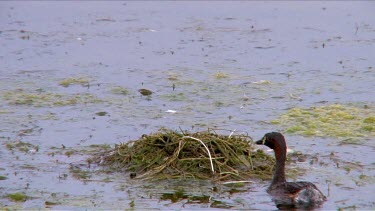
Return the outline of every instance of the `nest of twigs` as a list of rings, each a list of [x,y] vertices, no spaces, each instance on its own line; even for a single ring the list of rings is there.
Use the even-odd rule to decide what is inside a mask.
[[[261,150],[256,150],[253,146],[252,138],[246,134],[239,134],[232,132],[228,135],[220,135],[215,132],[218,130],[209,130],[195,133],[179,132],[163,129],[156,133],[148,135],[144,135],[138,140],[127,142],[115,146],[115,148],[101,156],[101,164],[117,170],[125,170],[131,173],[133,177],[141,179],[184,178],[212,179],[216,181],[235,180],[245,180],[255,177],[265,179],[271,178],[274,159],[266,154]]]

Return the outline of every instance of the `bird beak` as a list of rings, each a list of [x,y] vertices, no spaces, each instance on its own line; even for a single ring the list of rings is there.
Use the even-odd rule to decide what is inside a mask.
[[[264,145],[266,140],[266,137],[264,137],[260,140],[256,141],[256,144],[259,145]]]

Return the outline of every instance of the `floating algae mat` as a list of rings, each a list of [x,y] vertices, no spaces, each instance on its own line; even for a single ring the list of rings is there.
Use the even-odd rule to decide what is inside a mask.
[[[164,129],[156,133],[148,135],[144,135],[138,140],[120,144],[115,146],[115,148],[101,156],[101,164],[115,170],[125,170],[129,172],[131,177],[142,179],[186,178],[211,179],[215,181],[238,180],[244,180],[255,177],[265,179],[270,179],[272,174],[272,169],[274,165],[274,159],[260,150],[256,150],[253,146],[251,138],[247,135],[242,134],[220,135],[212,130],[194,133],[182,132],[181,133]]]
[[[365,137],[373,137],[375,134],[375,109],[367,105],[360,107],[346,105],[334,104],[326,106],[305,108],[293,108],[288,111],[278,119],[272,120],[272,123],[281,125],[282,127],[286,128],[286,132],[304,135],[307,136],[323,136],[352,138]]]
[[[37,90],[31,91],[20,89],[16,89],[16,90],[5,92],[2,97],[8,104],[15,105],[31,105],[36,107],[51,106],[64,106],[80,104],[95,103],[99,103],[102,101],[93,95],[87,93],[70,95],[56,93],[52,92],[48,92]]]

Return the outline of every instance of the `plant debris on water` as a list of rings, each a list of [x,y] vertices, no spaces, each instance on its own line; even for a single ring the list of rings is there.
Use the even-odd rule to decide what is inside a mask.
[[[6,195],[9,196],[7,197],[14,201],[18,202],[18,201],[22,202],[26,201],[27,197],[24,193],[21,193],[17,192],[19,193],[10,194]]]
[[[11,142],[7,142],[6,144],[6,148],[12,151],[12,150],[17,149],[18,151],[25,152],[29,152],[32,148],[36,153],[39,149],[39,146],[36,146],[32,144],[27,142],[23,142],[18,140],[19,141]]]
[[[130,176],[140,179],[186,178],[212,179],[215,181],[222,181],[255,178],[270,179],[272,174],[274,159],[260,150],[256,150],[252,144],[252,140],[248,135],[242,134],[218,135],[215,130],[209,130],[195,133],[183,132],[179,132],[163,129],[158,132],[148,135],[144,135],[138,140],[120,144],[103,155],[98,156],[97,160],[102,164],[116,170],[125,170],[131,172]]]
[[[64,87],[69,87],[71,85],[75,85],[88,86],[90,81],[88,78],[80,77],[76,78],[67,78],[60,81],[59,84],[60,85]]]
[[[6,180],[8,178],[5,176],[0,175],[0,180]]]
[[[102,101],[93,95],[87,93],[70,95],[50,92],[43,92],[29,91],[21,89],[17,90],[9,91],[4,93],[3,98],[8,104],[13,105],[29,105],[37,107],[48,106],[64,106],[80,104],[98,103]]]
[[[348,105],[335,104],[326,106],[305,108],[293,108],[288,111],[278,119],[272,120],[271,123],[280,125],[286,128],[286,132],[291,133],[300,134],[306,136],[319,136],[342,137],[371,137],[375,136],[375,110],[369,106],[363,106],[363,108]]]
[[[124,87],[118,86],[113,87],[111,88],[111,92],[114,94],[123,95],[127,95],[129,94],[129,90]]]
[[[139,89],[138,92],[142,94],[141,95],[145,96],[149,96],[152,95],[153,92],[151,90],[145,89]]]

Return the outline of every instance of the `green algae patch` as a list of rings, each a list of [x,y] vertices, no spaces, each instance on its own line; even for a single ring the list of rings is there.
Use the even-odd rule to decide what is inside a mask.
[[[13,194],[8,194],[7,197],[12,200],[18,202],[22,202],[26,201],[27,197],[24,193],[15,193]]]
[[[174,203],[183,199],[188,199],[189,195],[187,195],[183,189],[179,189],[181,190],[177,190],[173,193],[163,193],[160,198],[162,200],[169,200],[173,203]]]
[[[179,101],[187,101],[189,100],[183,92],[178,92],[180,93],[167,94],[161,95],[161,99],[162,98],[166,100],[174,102]]]
[[[221,79],[228,78],[228,75],[225,73],[220,71],[216,73],[215,72],[214,77],[217,79]]]
[[[370,116],[372,117],[365,118],[363,121],[364,123],[375,124],[375,116]]]
[[[346,138],[373,137],[375,134],[375,111],[373,108],[366,106],[362,108],[348,105],[334,104],[326,106],[305,108],[293,108],[289,110],[279,118],[271,121],[271,123],[280,125],[288,133],[298,134],[306,136],[320,136],[324,137],[326,136],[338,138]]]
[[[127,88],[120,86],[115,86],[111,88],[110,91],[112,94],[123,95],[127,95],[129,94],[129,90]]]
[[[222,135],[218,134],[213,130],[193,133],[185,132],[178,132],[164,129],[149,135],[143,135],[140,139],[116,145],[115,148],[95,158],[101,165],[108,166],[111,170],[120,171],[126,170],[131,173],[131,178],[146,179],[185,178],[210,179],[215,181],[238,180],[243,180],[251,178],[271,179],[274,162],[274,158],[257,149],[253,146],[251,138],[247,135],[242,134],[234,135]]]
[[[79,77],[75,78],[67,78],[60,81],[59,84],[60,85],[64,87],[68,87],[72,85],[78,85],[85,86],[89,86],[90,80],[87,78],[82,77]]]
[[[87,93],[81,94],[75,94],[69,95],[50,92],[38,92],[28,91],[21,89],[10,91],[3,93],[3,98],[8,104],[13,105],[26,105],[38,107],[51,106],[64,106],[82,104],[95,103],[99,103],[103,101],[92,95]]]
[[[82,168],[80,166],[71,164],[69,170],[72,174],[73,177],[79,180],[87,180],[91,178],[92,174],[93,173],[87,170],[85,170]]]
[[[0,115],[5,114],[12,114],[16,112],[9,110],[4,110],[0,109]]]
[[[39,148],[39,146],[36,146],[30,143],[26,142],[18,141],[14,141],[16,142],[7,142],[6,145],[5,145],[8,150],[12,151],[16,150],[22,152],[31,152],[32,149],[34,152],[38,152]]]
[[[78,146],[72,147],[67,147],[64,145],[62,145],[58,147],[52,147],[51,146],[50,151],[48,154],[49,156],[62,155],[69,157],[73,155],[77,155],[81,156],[90,155],[92,156],[109,150],[111,149],[110,145],[106,144],[92,144],[94,145],[76,147]],[[88,159],[87,162],[90,163],[92,162],[92,159]]]

